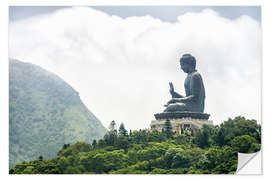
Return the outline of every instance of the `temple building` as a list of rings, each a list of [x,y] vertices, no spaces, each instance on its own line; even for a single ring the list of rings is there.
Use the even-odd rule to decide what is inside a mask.
[[[178,112],[180,113],[175,112],[173,113],[162,113],[156,114],[154,115],[156,119],[157,120],[153,120],[150,125],[151,126],[151,130],[154,130],[155,129],[161,132],[165,127],[165,123],[167,119],[169,119],[171,124],[172,128],[173,131],[179,134],[181,134],[181,129],[185,131],[185,130],[190,129],[197,129],[201,128],[204,124],[206,125],[213,126],[213,121],[208,120],[209,116],[209,114],[200,113],[184,112]]]

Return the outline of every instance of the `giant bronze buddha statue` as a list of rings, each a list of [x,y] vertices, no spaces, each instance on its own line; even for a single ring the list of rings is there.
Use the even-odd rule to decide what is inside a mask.
[[[195,69],[196,67],[196,58],[189,54],[185,54],[180,58],[180,62],[181,68],[187,75],[184,84],[186,96],[183,96],[178,93],[174,91],[174,87],[172,83],[171,82],[169,83],[170,87],[170,93],[172,97],[172,99],[165,105],[166,109],[165,108],[164,112],[179,112],[183,111],[188,112],[198,112],[203,113],[204,110],[205,92],[203,81],[201,76],[199,72]]]

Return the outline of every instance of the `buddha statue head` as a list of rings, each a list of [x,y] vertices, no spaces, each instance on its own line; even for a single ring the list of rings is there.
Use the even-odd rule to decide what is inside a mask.
[[[196,67],[196,61],[195,57],[189,54],[185,54],[180,58],[180,62],[181,68],[185,73],[190,73],[194,71]]]

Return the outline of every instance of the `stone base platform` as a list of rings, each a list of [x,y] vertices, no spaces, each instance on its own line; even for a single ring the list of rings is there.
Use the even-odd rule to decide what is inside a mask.
[[[156,119],[157,120],[153,120],[150,125],[151,127],[151,129],[155,129],[159,131],[162,131],[163,128],[165,128],[165,123],[167,119],[169,119],[172,126],[173,131],[178,132],[182,129],[184,130],[192,128],[193,129],[197,129],[201,128],[204,124],[211,126],[213,126],[213,122],[209,120],[208,120],[210,115],[208,114],[193,112],[164,112],[162,113],[156,114],[154,115]]]

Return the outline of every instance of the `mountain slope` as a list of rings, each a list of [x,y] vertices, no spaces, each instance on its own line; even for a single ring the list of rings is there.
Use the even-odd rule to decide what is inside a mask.
[[[82,102],[77,92],[69,85],[57,76],[35,65],[28,63],[24,63],[17,60],[10,60],[9,63],[9,163],[11,167],[17,163],[23,161],[37,159],[40,155],[44,158],[54,157],[64,144],[80,141],[90,142],[94,139],[102,138],[106,130],[99,120],[90,112]]]

